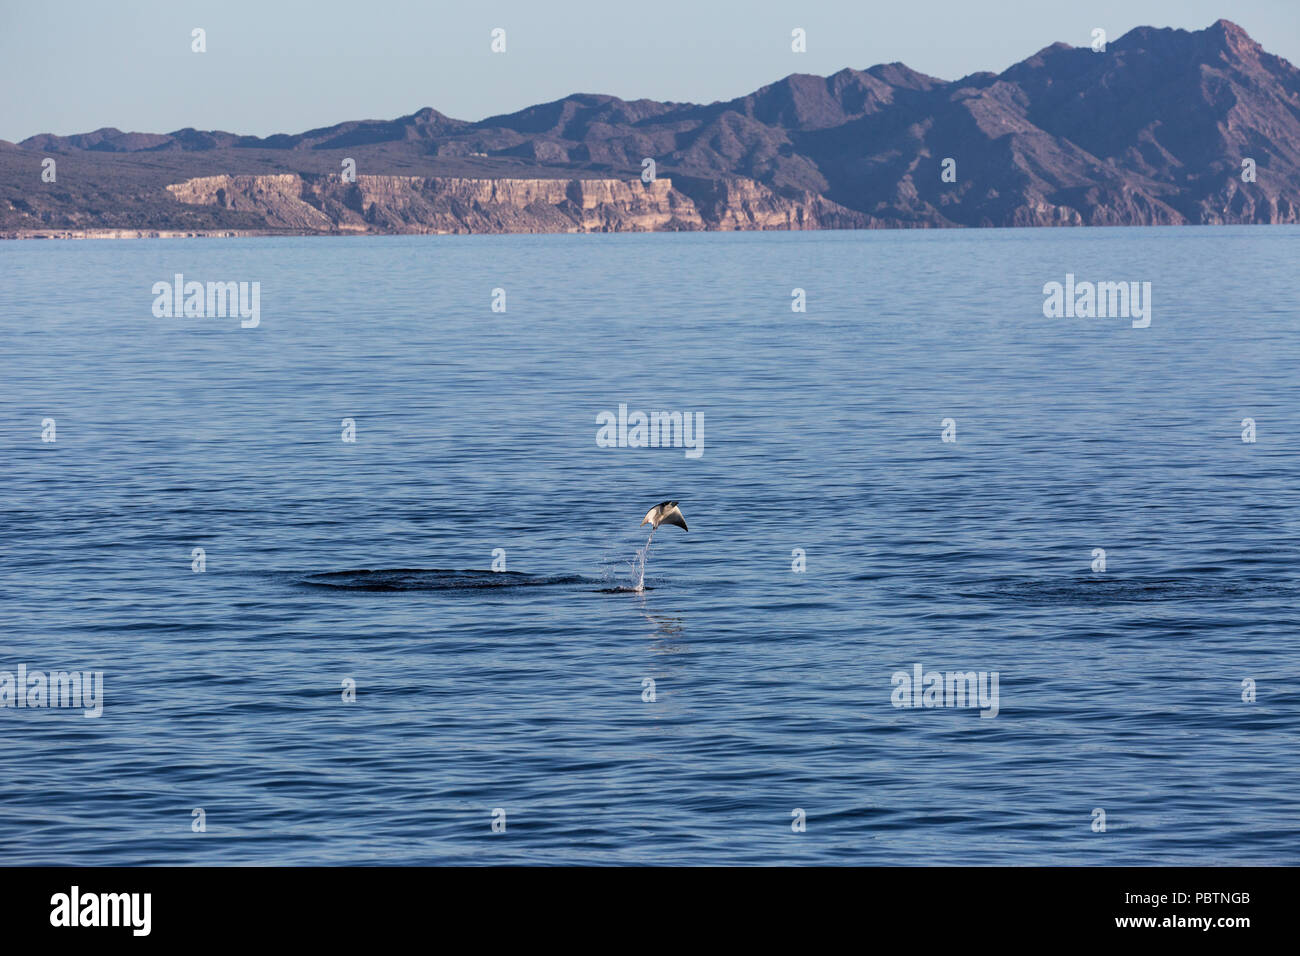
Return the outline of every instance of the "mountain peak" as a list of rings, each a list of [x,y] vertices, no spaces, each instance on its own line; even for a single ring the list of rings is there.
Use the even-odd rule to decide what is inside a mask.
[[[1243,28],[1231,21],[1220,18],[1205,31],[1221,41],[1226,49],[1239,55],[1253,54],[1262,50],[1259,44],[1253,40]]]
[[[1181,29],[1140,26],[1133,28],[1113,43],[1116,48],[1125,49],[1178,48],[1192,55],[1203,55],[1206,50],[1232,54],[1239,58],[1255,58],[1263,49],[1242,27],[1226,19],[1221,19],[1200,31],[1189,31]]]
[[[891,85],[911,89],[927,89],[933,86],[943,84],[942,80],[915,70],[900,61],[894,61],[889,63],[874,65],[864,72]]]
[[[1250,40],[1248,33],[1241,27],[1233,22],[1224,18],[1219,18],[1209,29],[1227,35]]]

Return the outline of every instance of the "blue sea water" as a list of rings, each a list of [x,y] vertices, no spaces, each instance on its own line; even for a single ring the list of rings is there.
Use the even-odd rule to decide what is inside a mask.
[[[1300,458],[1300,230],[1285,227],[11,242],[0,247],[0,671],[102,670],[103,715],[87,720],[79,709],[0,708],[0,862],[100,864],[1232,864],[1300,862],[1300,572],[1297,537]],[[1043,317],[1043,284],[1081,280],[1152,282],[1152,322]],[[260,326],[225,318],[154,318],[152,285],[186,280],[261,282]],[[620,408],[702,414],[704,450],[597,446],[597,415]],[[998,715],[966,707],[894,707],[894,673],[930,670],[999,673]],[[640,593],[630,589],[647,509],[676,498],[691,528],[657,530]],[[792,312],[792,289],[805,290],[807,313]]]

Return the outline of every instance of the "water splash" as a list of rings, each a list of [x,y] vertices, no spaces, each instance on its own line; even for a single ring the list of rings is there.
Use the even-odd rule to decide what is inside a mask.
[[[651,545],[655,530],[653,525],[650,534],[644,547],[637,551],[632,563],[634,583],[633,590],[637,592],[644,591],[645,570]]]

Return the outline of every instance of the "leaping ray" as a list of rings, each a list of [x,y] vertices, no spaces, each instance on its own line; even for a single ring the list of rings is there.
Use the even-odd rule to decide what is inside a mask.
[[[662,524],[670,524],[678,526],[688,531],[686,521],[677,506],[678,501],[665,501],[653,507],[646,515],[641,524],[651,523],[652,531]]]

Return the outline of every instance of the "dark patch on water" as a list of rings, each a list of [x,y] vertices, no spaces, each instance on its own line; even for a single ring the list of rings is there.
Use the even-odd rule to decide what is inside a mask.
[[[1240,600],[1296,594],[1295,585],[1266,579],[1245,579],[1224,576],[1208,577],[1186,576],[1182,577],[1124,578],[1099,574],[1094,577],[1059,580],[1004,579],[992,582],[982,588],[958,591],[964,597],[1006,600],[1024,604],[1049,605],[1099,605],[1125,603],[1157,603],[1205,599]]]
[[[448,591],[494,589],[507,589],[592,583],[592,579],[576,575],[538,575],[506,571],[499,572],[478,570],[426,569],[362,569],[315,573],[302,577],[300,583],[306,585],[351,590],[386,592],[399,591]]]

